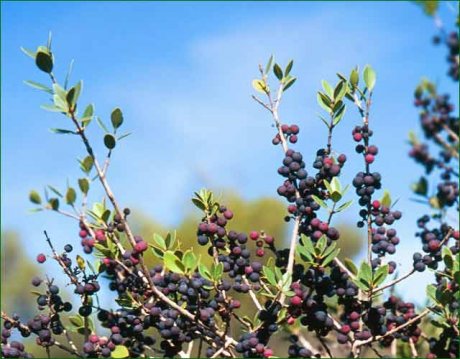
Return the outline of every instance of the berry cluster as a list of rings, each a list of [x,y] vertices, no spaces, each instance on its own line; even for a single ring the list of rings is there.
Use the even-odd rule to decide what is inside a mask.
[[[390,296],[383,306],[389,311],[386,321],[386,328],[388,331],[405,324],[407,322],[416,317],[415,308],[414,304],[409,302],[405,302],[394,296]],[[383,345],[389,346],[394,339],[400,339],[405,342],[408,342],[410,338],[413,343],[417,343],[421,334],[421,330],[418,325],[420,324],[421,320],[419,319],[406,326],[400,331],[398,331],[384,338]]]
[[[298,126],[294,124],[290,125],[284,124],[282,125],[281,126],[281,130],[282,132],[284,137],[289,140],[289,142],[293,144],[297,142],[298,138],[298,134],[300,130]],[[281,143],[281,137],[279,133],[272,140],[273,145],[277,145]]]
[[[292,335],[288,338],[291,343],[291,344],[288,349],[288,354],[290,358],[309,358],[313,357],[313,353],[308,349],[303,346],[299,343],[299,339],[297,335]]]
[[[8,342],[11,336],[13,329],[15,328],[19,329],[20,332],[23,337],[28,337],[30,334],[30,330],[25,326],[21,325],[19,320],[19,316],[13,315],[12,320],[5,320],[3,324],[2,335],[2,358],[34,358],[31,354],[25,351],[25,348],[23,344],[15,340]]]
[[[458,32],[452,31],[449,35],[435,36],[433,39],[434,44],[440,44],[442,40],[445,44],[449,51],[447,58],[449,65],[448,75],[455,81],[459,81],[459,37]]]

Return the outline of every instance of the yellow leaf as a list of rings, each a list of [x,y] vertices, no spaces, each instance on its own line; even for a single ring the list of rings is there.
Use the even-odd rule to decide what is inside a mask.
[[[264,94],[268,92],[268,88],[262,80],[258,79],[254,79],[252,82],[252,85],[255,90],[259,92],[264,93]]]

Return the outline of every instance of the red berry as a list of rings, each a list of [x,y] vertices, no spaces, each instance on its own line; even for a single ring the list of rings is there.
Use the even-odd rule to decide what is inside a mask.
[[[370,154],[368,154],[365,156],[365,160],[367,164],[370,164],[374,162],[374,155]]]
[[[330,228],[329,227],[327,222],[321,222],[318,227],[320,231],[324,232],[322,233],[328,232],[326,231]]]
[[[294,306],[298,306],[301,305],[302,301],[302,300],[299,296],[295,296],[290,299],[290,303]]]
[[[352,312],[351,314],[350,312],[349,319],[352,321],[356,321],[360,316],[358,312]]]
[[[224,216],[227,220],[231,220],[233,217],[233,212],[231,210],[227,210],[223,213]]]
[[[439,249],[440,241],[438,240],[434,240],[434,239],[429,241],[428,246],[430,251],[435,251]]]
[[[347,159],[346,155],[344,154],[342,154],[338,156],[337,161],[341,164],[345,163]]]
[[[368,153],[373,154],[371,155],[376,155],[378,153],[378,149],[377,146],[373,145],[372,145],[368,147]]]
[[[41,253],[37,255],[37,262],[40,263],[44,263],[46,260],[46,256],[43,254]]]
[[[249,237],[253,240],[257,240],[259,237],[259,233],[256,231],[251,231],[249,236],[251,236]]]
[[[460,231],[456,230],[458,231],[454,231],[452,235],[453,238],[457,240],[460,238]]]
[[[343,325],[341,328],[341,332],[344,334],[348,334],[349,333],[351,329],[349,325]]]
[[[289,205],[287,209],[288,209],[288,212],[292,214],[296,212],[297,210],[297,206],[295,205]]]
[[[378,200],[374,200],[372,203],[373,208],[376,209],[376,210],[380,208],[380,202]]]
[[[248,275],[252,273],[253,272],[253,268],[250,266],[246,266],[245,269],[245,274]]]
[[[94,344],[99,342],[99,338],[98,336],[93,334],[94,335],[90,335],[89,337],[89,341]]]
[[[294,135],[297,135],[299,132],[299,127],[296,125],[294,124],[290,126],[291,133]]]
[[[273,353],[272,349],[268,348],[264,350],[263,356],[266,358],[268,358],[272,356],[273,354]]]
[[[88,233],[86,230],[82,229],[81,231],[80,229],[79,235],[82,239],[83,238],[87,237]]]
[[[271,244],[274,242],[274,238],[271,236],[266,236],[264,239],[266,244],[270,245]]]
[[[103,260],[103,264],[106,264],[104,265],[109,266],[111,262],[111,259],[109,258],[104,258]]]
[[[287,324],[289,325],[293,325],[295,322],[295,318],[291,317],[290,316],[287,320]]]
[[[231,306],[235,309],[236,309],[240,308],[241,304],[239,300],[234,299],[233,301],[232,299]]]
[[[263,257],[265,252],[263,248],[258,248],[256,251],[256,255],[260,257]]]
[[[353,135],[353,139],[357,142],[360,142],[362,139],[362,135],[360,133],[356,133]]]
[[[325,159],[324,157],[323,164],[326,165],[332,165],[333,163],[332,159],[328,157],[326,157]]]
[[[358,330],[360,326],[360,325],[359,321],[354,321],[350,323],[350,328],[355,331],[356,330]]]
[[[289,126],[287,124],[283,124],[281,127],[282,132],[285,133],[289,130]]]
[[[136,242],[135,248],[134,246],[135,251],[139,253],[143,252],[148,249],[148,245],[145,241],[141,241],[137,243]]]
[[[208,232],[211,234],[215,234],[217,231],[217,225],[213,223],[210,223],[208,226]]]
[[[290,143],[294,144],[296,143],[298,139],[297,135],[291,135],[289,138]]]
[[[96,240],[99,241],[105,241],[106,239],[105,234],[103,230],[97,230],[95,234],[96,234]]]

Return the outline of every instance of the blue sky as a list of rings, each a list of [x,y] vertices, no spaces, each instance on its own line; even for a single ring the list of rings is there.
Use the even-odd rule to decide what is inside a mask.
[[[406,259],[420,244],[414,234],[415,222],[421,206],[410,201],[409,185],[423,173],[407,156],[406,138],[410,129],[417,129],[417,111],[412,105],[414,87],[424,75],[437,82],[442,90],[448,91],[456,98],[459,90],[446,78],[445,48],[432,46],[430,40],[435,31],[433,22],[411,3],[315,2],[160,3],[146,2],[2,2],[2,133],[2,229],[14,229],[20,233],[32,257],[43,246],[42,229],[65,242],[78,243],[74,222],[49,214],[32,215],[26,212],[30,206],[27,197],[29,190],[49,183],[64,189],[67,177],[73,184],[80,175],[75,159],[83,156],[83,147],[75,138],[50,134],[49,127],[66,127],[65,118],[38,108],[47,100],[46,95],[24,85],[23,80],[47,81],[45,74],[38,71],[31,60],[19,51],[20,46],[33,48],[46,42],[48,31],[52,30],[57,77],[63,79],[70,59],[75,59],[72,83],[83,78],[84,86],[81,104],[95,103],[97,114],[107,121],[113,107],[120,106],[125,114],[123,129],[134,133],[116,148],[109,176],[114,190],[123,204],[132,205],[164,223],[174,226],[190,208],[189,199],[194,190],[204,187],[236,189],[247,198],[274,196],[281,179],[275,174],[282,153],[270,143],[274,132],[266,112],[251,100],[251,81],[257,74],[257,65],[273,54],[283,66],[292,58],[296,61],[292,73],[299,78],[287,93],[281,108],[281,117],[288,123],[297,123],[302,128],[297,148],[307,156],[326,143],[326,129],[317,116],[321,111],[316,103],[316,94],[322,78],[334,82],[336,72],[348,73],[354,65],[372,64],[378,75],[371,120],[375,133],[374,140],[381,150],[374,167],[382,173],[384,184],[398,201],[404,215],[397,228],[402,240],[396,260],[401,263],[401,271],[406,272],[412,264]],[[359,122],[359,116],[350,105],[345,118],[336,130],[335,149],[354,157],[351,127]],[[406,283],[405,287],[415,299],[424,293],[419,278],[429,278],[426,273]],[[360,168],[361,160],[346,166],[343,182],[349,181]],[[94,122],[91,137],[102,151],[101,132]],[[446,23],[452,23],[454,16],[444,3],[440,13]],[[356,221],[356,206],[346,214],[348,220]]]

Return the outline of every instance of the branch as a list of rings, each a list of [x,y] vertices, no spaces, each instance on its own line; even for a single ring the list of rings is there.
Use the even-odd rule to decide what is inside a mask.
[[[398,283],[415,273],[415,269],[412,269],[411,271],[402,276],[383,286],[373,290],[373,294],[375,294],[388,288]]]
[[[2,310],[1,314],[1,318],[7,321],[12,323],[14,327],[16,327],[20,328],[23,332],[33,333],[29,328],[29,327],[25,325],[20,323],[20,322],[15,320],[10,317],[4,312]],[[68,347],[55,340],[54,345],[63,350],[71,354],[73,354],[80,358],[84,357],[76,350],[76,349],[71,348]]]
[[[425,309],[424,311],[415,317],[409,320],[405,323],[389,331],[385,334],[380,336],[372,337],[366,340],[358,341],[355,342],[353,346],[353,350],[355,350],[362,346],[373,342],[378,341],[399,331],[408,326],[419,320],[425,316],[430,313],[430,309]]]

